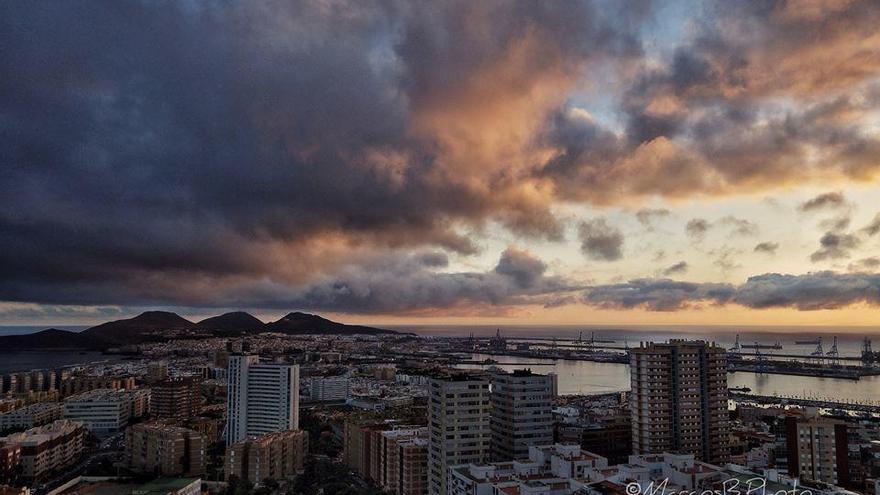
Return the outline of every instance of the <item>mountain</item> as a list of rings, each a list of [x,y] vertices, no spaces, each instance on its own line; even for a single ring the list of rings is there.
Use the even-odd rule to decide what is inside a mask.
[[[205,319],[196,323],[195,328],[211,332],[216,335],[239,335],[264,331],[265,324],[263,322],[247,312],[238,311],[223,314]]]
[[[371,335],[380,334],[397,334],[395,331],[364,326],[343,324],[326,319],[317,315],[299,312],[293,312],[274,322],[266,323],[264,331],[288,334],[315,334],[340,335],[367,334]]]
[[[195,324],[172,312],[156,311],[148,311],[132,318],[113,321],[98,325],[84,330],[81,335],[99,340],[110,345],[119,345],[136,344],[155,340],[152,335],[156,332],[170,330],[182,330],[192,328]]]
[[[87,329],[79,333],[55,329],[49,329],[31,334],[0,336],[0,352],[7,352],[34,349],[44,350],[55,349],[105,349],[127,345],[166,340],[177,335],[200,336],[211,335],[223,337],[266,332],[274,332],[294,335],[311,334],[342,335],[367,334],[397,334],[395,331],[364,326],[341,324],[316,315],[298,312],[291,313],[276,321],[266,324],[246,312],[233,312],[213,317],[194,323],[174,313],[159,311],[148,311],[132,318],[108,322]]]

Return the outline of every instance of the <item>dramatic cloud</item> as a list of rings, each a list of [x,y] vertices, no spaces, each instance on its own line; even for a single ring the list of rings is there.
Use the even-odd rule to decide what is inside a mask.
[[[578,232],[581,243],[581,251],[590,258],[595,260],[612,261],[619,260],[622,256],[622,250],[624,242],[624,237],[620,230],[615,227],[610,226],[604,218],[598,218],[580,223]]]
[[[831,192],[819,195],[805,202],[799,206],[799,210],[806,212],[827,209],[835,209],[845,207],[847,202],[844,196],[841,192]]]
[[[672,265],[662,271],[664,276],[669,276],[677,274],[682,274],[687,272],[688,268],[688,263],[684,261],[681,261],[673,265]]]
[[[641,209],[636,212],[636,218],[640,224],[650,230],[652,230],[654,221],[663,218],[669,217],[671,213],[668,209],[662,208],[658,209]]]
[[[432,246],[469,255],[478,250],[470,234],[495,221],[520,237],[561,240],[562,227],[553,214],[553,185],[532,176],[532,169],[547,152],[535,144],[546,120],[564,107],[568,93],[584,82],[591,64],[608,71],[641,55],[637,18],[584,0],[565,5],[486,2],[363,3],[281,2],[124,3],[2,4],[0,17],[0,72],[16,76],[0,78],[0,256],[1,300],[102,304],[108,302],[204,304],[214,291],[230,293],[267,281],[282,293],[381,252]]]
[[[880,267],[880,258],[876,257],[868,257],[849,264],[848,270],[852,272],[870,272],[877,271]]]
[[[820,243],[821,247],[810,256],[811,261],[815,262],[832,259],[850,258],[850,251],[860,245],[860,241],[858,237],[850,234],[841,234],[833,232],[827,232],[820,238]]]
[[[779,243],[769,242],[761,242],[755,246],[753,251],[756,252],[770,254],[775,254],[779,247]]]
[[[347,270],[341,274],[312,284],[302,289],[290,292],[289,297],[277,302],[282,307],[297,307],[336,312],[371,313],[418,313],[447,308],[462,307],[494,307],[498,313],[506,312],[506,307],[527,304],[557,306],[568,302],[564,294],[580,287],[561,278],[545,275],[546,265],[530,253],[509,247],[502,255],[494,270],[490,272],[443,273],[431,270],[414,258],[388,258]],[[269,290],[268,294],[276,294],[276,290]]]
[[[873,236],[880,233],[880,214],[877,214],[868,225],[861,229],[861,233],[862,232],[869,236]]]
[[[723,284],[703,284],[684,282],[679,282],[667,279],[638,279],[622,284],[615,284],[593,287],[586,292],[583,298],[584,303],[606,309],[630,309],[639,307],[653,311],[672,311],[685,308],[705,302],[714,303],[723,303],[729,300],[734,291],[731,285]]]
[[[620,284],[613,284],[593,287],[584,292],[583,303],[607,309],[624,309],[641,308],[653,311],[670,311],[708,305],[734,304],[756,309],[777,308],[793,308],[804,311],[841,308],[852,304],[865,303],[875,306],[880,305],[880,275],[860,273],[852,274],[841,274],[833,272],[819,272],[802,275],[786,275],[772,273],[751,277],[743,284],[736,286],[724,284],[680,282],[666,279],[639,279]]]
[[[708,231],[711,225],[706,219],[695,218],[687,222],[685,230],[688,236],[697,239],[702,239]]]

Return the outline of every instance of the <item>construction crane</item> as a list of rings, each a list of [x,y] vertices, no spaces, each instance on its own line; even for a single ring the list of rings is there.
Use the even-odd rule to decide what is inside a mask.
[[[826,355],[829,359],[830,364],[837,366],[840,364],[840,359],[837,342],[837,338],[838,337],[834,336],[832,346],[830,350],[828,351]],[[821,344],[817,349],[817,351],[821,351]]]
[[[818,365],[823,363],[825,354],[823,348],[822,342],[822,338],[820,336],[816,342],[816,349],[809,356],[814,359]]]

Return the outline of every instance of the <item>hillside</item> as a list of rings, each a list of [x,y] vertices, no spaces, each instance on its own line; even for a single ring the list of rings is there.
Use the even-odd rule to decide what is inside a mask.
[[[343,335],[364,334],[368,335],[385,334],[397,334],[395,331],[359,325],[348,325],[328,320],[320,316],[301,312],[293,312],[276,321],[265,324],[265,331],[289,334],[310,334]]]
[[[254,333],[258,333],[264,330],[265,325],[263,322],[247,312],[238,311],[208,318],[200,321],[196,323],[195,328],[201,329],[212,333],[219,336],[224,335],[240,335]]]

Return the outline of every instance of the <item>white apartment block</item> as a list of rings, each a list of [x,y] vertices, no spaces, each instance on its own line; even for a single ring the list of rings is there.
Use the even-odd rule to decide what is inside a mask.
[[[606,458],[581,450],[578,445],[555,444],[551,445],[529,447],[528,459],[487,464],[468,464],[450,467],[448,471],[447,495],[489,495],[515,493],[522,495],[572,495],[579,492],[586,484],[603,478],[608,462]]]
[[[536,445],[546,445],[553,442],[553,418],[552,414],[553,378],[547,375],[534,374],[527,370],[516,370],[511,373],[498,372],[492,374],[491,413],[491,458],[495,461],[503,461],[527,458],[529,454],[529,447]]]
[[[447,495],[447,472],[449,467],[469,463],[477,464],[485,462],[489,453],[490,435],[489,415],[491,406],[490,402],[489,379],[485,374],[460,372],[431,378],[429,382],[429,406],[428,411],[429,441],[428,464],[428,494],[433,495]]]
[[[350,379],[342,377],[332,377],[330,378],[312,378],[310,381],[310,400],[317,401],[346,400],[350,394]]]
[[[64,408],[64,418],[82,423],[92,434],[103,435],[118,431],[126,426],[131,418],[140,416],[149,410],[149,391],[141,389],[125,390],[99,389],[66,398]]]
[[[299,366],[275,363],[260,363],[257,355],[238,354],[229,357],[228,368],[227,424],[225,435],[228,446],[252,436],[287,430],[298,429],[299,417]]]

